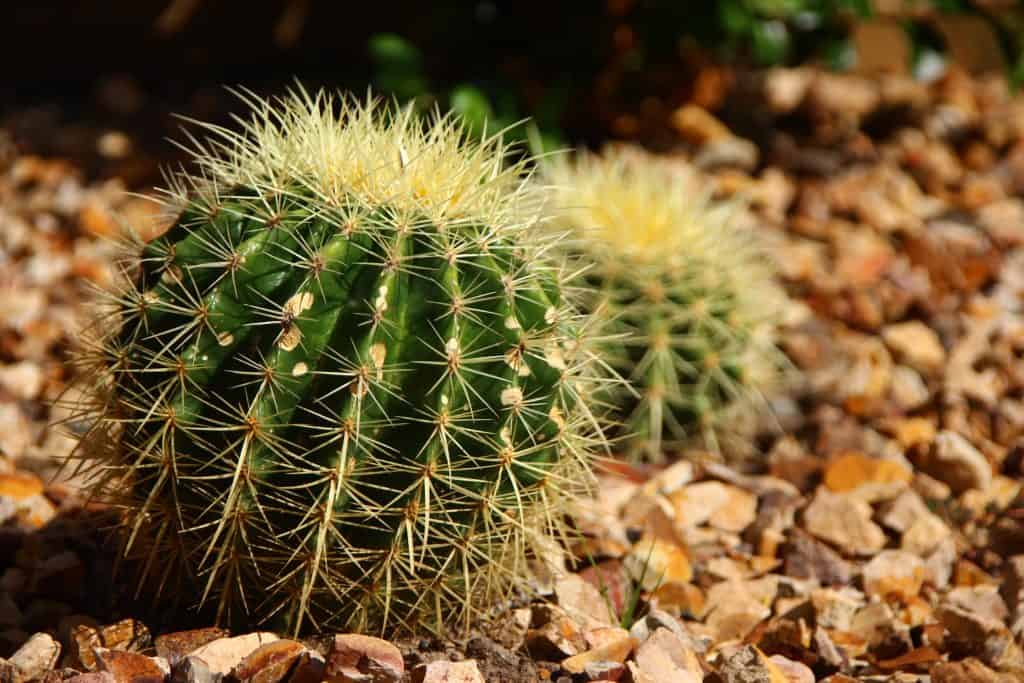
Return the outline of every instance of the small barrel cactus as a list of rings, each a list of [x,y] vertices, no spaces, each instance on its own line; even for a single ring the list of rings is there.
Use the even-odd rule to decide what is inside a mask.
[[[546,164],[546,181],[555,189],[558,217],[553,224],[571,237],[563,242],[570,256],[579,263],[580,285],[592,309],[599,312],[611,333],[603,351],[610,363],[633,385],[633,393],[618,388],[612,402],[618,406],[622,442],[633,457],[660,461],[666,451],[694,445],[722,454],[723,436],[755,412],[748,409],[764,402],[765,391],[781,376],[786,363],[773,342],[784,296],[758,237],[740,223],[742,203],[713,201],[691,168],[680,162],[657,158],[621,146],[599,155],[583,154],[574,159],[558,157]]]
[[[168,193],[173,223],[166,233],[144,245],[126,272],[124,289],[110,297],[87,360],[93,367],[91,400],[84,410],[94,427],[79,449],[104,495],[122,494],[129,546],[148,550],[139,563],[162,584],[179,573],[194,579],[198,598],[218,604],[220,620],[272,621],[295,631],[315,627],[394,630],[436,628],[473,615],[526,581],[528,558],[562,530],[565,502],[587,476],[588,455],[602,437],[584,399],[594,364],[585,349],[582,320],[563,296],[559,269],[544,257],[550,239],[535,227],[542,210],[521,164],[507,164],[500,139],[472,141],[451,116],[424,121],[407,109],[299,91],[269,103],[244,95],[253,112],[239,133],[205,124],[207,140],[193,142],[197,175],[176,175]]]

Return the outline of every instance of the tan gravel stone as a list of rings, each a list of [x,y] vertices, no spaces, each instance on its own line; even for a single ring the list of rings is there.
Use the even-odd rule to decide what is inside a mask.
[[[213,674],[227,675],[248,655],[264,644],[278,640],[278,636],[268,632],[255,632],[238,636],[221,638],[205,643],[188,654],[203,660]]]
[[[918,320],[884,326],[882,330],[882,338],[899,360],[924,373],[931,373],[941,368],[946,358],[946,353],[935,331]]]
[[[865,592],[868,596],[883,600],[897,600],[905,602],[920,592],[925,576],[924,564],[918,556],[905,551],[883,550],[863,566],[863,582]]]
[[[457,662],[445,661],[434,661],[417,667],[412,673],[412,683],[486,683],[475,660],[470,659]]]
[[[937,435],[931,456],[925,463],[927,471],[933,476],[950,486],[954,493],[961,493],[969,489],[985,489],[991,484],[993,475],[991,465],[982,453],[960,434],[944,429]]]
[[[883,548],[887,540],[883,531],[872,520],[872,509],[868,504],[845,495],[833,493],[824,488],[819,488],[810,504],[804,509],[804,527],[808,532],[821,539],[836,545],[844,554],[852,556],[871,556]]]

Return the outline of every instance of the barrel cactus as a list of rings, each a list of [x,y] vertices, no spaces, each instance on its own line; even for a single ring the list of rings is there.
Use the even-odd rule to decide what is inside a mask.
[[[244,95],[252,111],[239,132],[204,124],[205,138],[192,138],[197,174],[173,176],[166,203],[173,223],[162,236],[141,245],[125,269],[124,287],[108,298],[85,363],[94,370],[84,416],[93,426],[78,452],[96,476],[97,494],[116,497],[124,507],[128,550],[145,548],[140,565],[161,584],[180,574],[192,579],[199,601],[217,605],[219,619],[279,623],[296,632],[313,627],[398,630],[442,627],[471,617],[527,582],[529,560],[563,530],[565,501],[588,479],[588,455],[603,437],[585,401],[594,366],[583,337],[586,325],[563,294],[561,270],[545,257],[551,241],[537,226],[543,210],[521,164],[509,164],[500,139],[471,140],[452,117],[422,118],[388,104],[298,91],[270,102]]]
[[[546,180],[556,189],[557,219],[553,224],[570,236],[562,245],[579,264],[580,284],[590,307],[599,313],[611,333],[603,351],[612,365],[633,385],[634,391],[616,390],[614,398],[624,446],[631,456],[657,461],[674,448],[697,447],[721,456],[726,436],[749,436],[740,429],[765,403],[766,392],[783,376],[784,358],[773,342],[784,299],[761,241],[741,220],[744,207],[739,201],[714,201],[693,170],[680,161],[661,159],[621,146],[599,155],[589,154],[555,158],[546,165]]]

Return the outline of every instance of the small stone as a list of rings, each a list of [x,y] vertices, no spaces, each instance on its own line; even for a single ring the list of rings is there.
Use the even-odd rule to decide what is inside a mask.
[[[703,145],[692,161],[697,168],[707,171],[713,171],[725,168],[737,168],[746,171],[753,171],[757,166],[759,155],[757,146],[751,141],[737,137],[726,137],[710,141]]]
[[[815,652],[828,667],[832,669],[844,669],[849,665],[849,661],[839,647],[834,643],[829,635],[827,630],[819,626],[815,630],[813,636],[813,648]]]
[[[771,601],[772,596],[759,595],[757,591],[759,586],[751,581],[722,581],[712,586],[707,595],[705,623],[714,630],[719,641],[744,637],[759,623],[770,615],[771,611],[767,606]]]
[[[703,108],[697,105],[687,104],[673,112],[671,120],[672,124],[685,138],[696,144],[703,144],[714,141],[731,138],[732,134],[728,127]]]
[[[935,438],[937,431],[934,422],[926,418],[916,417],[896,418],[886,423],[886,431],[891,434],[904,450],[919,446],[930,444]]]
[[[26,642],[9,658],[8,662],[17,672],[21,681],[29,681],[41,678],[46,671],[53,669],[56,665],[61,653],[61,644],[46,633],[36,633]]]
[[[325,678],[332,683],[398,683],[405,675],[405,666],[401,653],[395,645],[379,638],[357,634],[337,634],[326,660]]]
[[[769,661],[767,657],[755,647],[750,645],[724,649],[718,668],[718,674],[724,683],[788,683],[788,680],[782,672]]]
[[[653,632],[660,628],[664,628],[672,632],[682,641],[697,652],[702,652],[706,650],[705,644],[700,642],[685,629],[680,621],[669,613],[655,607],[651,607],[645,616],[635,622],[628,633],[639,643],[646,642]]]
[[[813,617],[813,608],[809,601],[799,598],[786,599],[800,601],[794,606],[788,609],[782,599],[776,603],[775,613],[779,615],[758,626],[748,641],[766,653],[779,654],[796,659],[802,659],[811,645],[812,633],[808,623]]]
[[[681,683],[701,683],[703,679],[703,671],[698,654],[683,640],[669,629],[657,628],[645,642],[638,647],[634,660],[628,664],[635,682],[677,681]]]
[[[832,549],[800,529],[794,529],[784,552],[785,574],[794,578],[815,580],[824,585],[845,585],[851,582],[853,571],[851,565]]]
[[[939,620],[949,633],[949,646],[959,653],[979,658],[985,664],[998,670],[1024,669],[1024,654],[1011,633],[1003,622],[978,615],[962,608],[947,604],[940,607],[936,612]]]
[[[992,202],[978,209],[977,215],[979,224],[983,227],[994,241],[1004,247],[1018,247],[1024,245],[1024,202],[1019,198],[1009,198]]]
[[[1007,559],[1004,580],[1000,588],[1000,592],[1007,605],[1011,606],[1011,631],[1020,639],[1024,633],[1024,555],[1017,555]]]
[[[865,594],[884,600],[895,600],[906,601],[920,592],[925,576],[924,564],[918,556],[904,551],[884,550],[878,554],[862,568]]]
[[[834,492],[843,492],[854,491],[864,486],[896,484],[898,488],[908,486],[912,478],[912,472],[905,466],[898,462],[869,457],[857,452],[848,452],[831,460],[825,470],[824,481],[827,488]]]
[[[626,569],[634,579],[640,581],[646,590],[653,590],[662,586],[688,583],[692,578],[693,574],[687,553],[678,545],[647,536],[635,545],[625,562]]]
[[[527,632],[525,639],[525,646],[528,652],[536,659],[548,661],[561,661],[568,657],[574,656],[586,650],[586,642],[583,634],[575,622],[559,609],[550,610],[550,618],[537,628],[531,629]]]
[[[7,473],[0,473],[0,496],[7,497],[18,503],[43,493],[44,486],[41,480],[34,475],[16,471]]]
[[[947,593],[944,600],[946,604],[972,612],[982,617],[995,621],[1005,621],[1009,615],[1009,611],[999,592],[999,587],[992,585],[979,585],[977,586],[963,586],[955,588]]]
[[[971,657],[959,662],[941,662],[936,664],[929,669],[931,683],[1019,683],[1020,677],[1010,673],[999,673],[986,666],[976,658]]]
[[[864,595],[850,587],[836,590],[830,589],[819,589],[811,592],[811,601],[814,608],[816,622],[818,626],[835,631],[849,631],[854,617],[857,612],[864,604]]]
[[[882,338],[890,349],[900,361],[924,373],[931,373],[941,368],[946,359],[946,353],[935,331],[920,321],[914,320],[906,322],[888,325],[882,329]]]
[[[577,574],[568,574],[555,582],[554,588],[558,604],[565,612],[585,629],[597,628],[603,626],[609,626],[616,621],[611,611],[607,598],[603,597],[597,588],[583,579]]]
[[[125,157],[131,152],[132,146],[131,139],[126,135],[119,131],[108,131],[99,136],[96,142],[96,148],[100,155],[107,158],[116,159]]]
[[[15,512],[19,527],[28,531],[35,531],[44,527],[56,517],[57,511],[53,505],[43,494],[28,497],[16,503]],[[1,501],[4,496],[0,496]]]
[[[617,672],[621,675],[624,670],[624,663],[636,644],[635,640],[625,631],[619,637],[592,648],[584,652],[566,659],[562,663],[562,669],[572,674],[586,674],[589,680],[593,680],[610,677]]]
[[[36,399],[42,391],[45,379],[41,368],[37,363],[26,361],[0,367],[0,386],[6,390],[18,400],[27,401]]]
[[[321,683],[324,679],[324,675],[326,667],[326,663],[322,656],[318,653],[307,650],[300,654],[288,679],[288,683]]]
[[[214,675],[204,661],[198,657],[190,656],[180,656],[172,668],[171,679],[171,683],[219,683],[223,678],[218,675]]]
[[[173,665],[179,659],[214,641],[229,637],[229,633],[222,629],[214,627],[198,629],[168,633],[156,637],[154,643],[157,655],[166,659]]]
[[[803,663],[789,659],[780,655],[773,655],[767,659],[774,667],[778,669],[789,683],[815,683],[815,677],[813,671]]]
[[[248,654],[265,644],[279,639],[275,634],[267,632],[256,632],[238,636],[220,638],[206,643],[189,653],[203,661],[214,675],[227,676]]]
[[[756,516],[757,501],[754,495],[738,487],[716,481],[705,481],[685,486],[669,496],[676,514],[676,523],[683,528],[691,528],[706,523],[720,530],[732,532],[741,532],[753,522]]]
[[[278,683],[285,679],[290,670],[305,649],[301,643],[291,640],[277,640],[259,647],[244,658],[233,670],[233,677],[242,683]]]
[[[866,650],[870,650],[877,655],[887,657],[899,656],[912,649],[913,645],[909,633],[909,628],[897,618],[893,608],[885,602],[872,602],[858,610],[851,622],[848,630],[850,635],[861,639]]]
[[[806,530],[818,538],[836,545],[846,554],[852,556],[874,555],[885,546],[887,540],[883,530],[872,521],[872,508],[866,503],[841,494],[830,493],[826,488],[819,488],[814,498],[804,511],[804,525]]]
[[[906,490],[894,499],[883,504],[880,508],[878,516],[879,521],[886,527],[900,533],[904,533],[913,525],[916,520],[925,515],[932,514],[927,505],[918,493],[912,490]]]
[[[951,537],[952,533],[947,525],[936,515],[929,512],[917,519],[903,535],[901,539],[901,548],[921,557],[925,557],[934,550],[946,539]]]
[[[65,683],[116,683],[115,677],[110,673],[105,670],[100,672],[92,672],[82,673],[67,679],[65,679]]]
[[[135,651],[141,651],[147,649],[152,643],[152,637],[147,627],[142,623],[134,619],[129,618],[100,628],[100,636],[104,646],[111,649]]]
[[[931,395],[926,383],[917,371],[904,365],[896,365],[891,372],[890,396],[895,405],[904,412],[912,411],[925,405],[928,401]]]
[[[97,666],[94,649],[104,647],[98,628],[87,624],[78,624],[71,629],[69,641],[68,663],[73,666],[80,667],[88,671],[94,671]]]
[[[32,437],[29,423],[19,406],[13,403],[0,403],[0,452],[11,458],[20,458],[27,452],[32,442]],[[12,318],[4,316],[7,312],[2,309],[4,304],[0,303],[0,320],[6,319],[9,324]],[[0,492],[0,501],[4,498],[7,494]],[[45,306],[43,302],[38,302],[40,306]],[[6,298],[15,298],[8,295]]]
[[[479,669],[475,660],[470,659],[457,662],[441,660],[423,664],[415,668],[412,673],[412,683],[486,683]]]
[[[861,118],[875,110],[881,100],[881,92],[876,83],[866,78],[821,72],[816,74],[808,94],[812,107],[822,114],[835,116],[856,123]]]
[[[100,671],[106,671],[112,674],[118,683],[162,683],[170,673],[170,668],[166,661],[159,658],[152,658],[138,653],[102,648],[95,648],[95,653],[97,665]]]
[[[948,485],[920,471],[917,471],[913,483],[913,490],[919,494],[925,501],[944,501],[952,497],[952,491]]]
[[[814,76],[814,71],[807,69],[774,68],[768,71],[765,77],[764,89],[767,101],[772,111],[782,114],[790,112],[798,107],[806,95]]]
[[[985,456],[960,434],[947,430],[938,432],[931,455],[924,464],[924,469],[931,475],[950,486],[954,493],[958,494],[970,489],[987,489],[992,481],[992,468]]]

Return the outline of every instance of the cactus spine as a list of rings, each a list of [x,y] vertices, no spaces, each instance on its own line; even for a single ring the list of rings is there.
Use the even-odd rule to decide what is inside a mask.
[[[540,207],[519,165],[507,166],[499,139],[471,142],[450,116],[424,124],[411,111],[299,91],[269,104],[243,94],[254,113],[239,133],[206,124],[207,141],[193,141],[197,176],[177,175],[168,194],[174,222],[164,235],[148,243],[126,273],[124,289],[111,296],[87,361],[94,370],[92,400],[83,410],[95,426],[80,450],[104,494],[123,493],[130,546],[148,545],[150,574],[186,572],[197,581],[202,601],[216,600],[222,621],[243,612],[259,620],[282,617],[293,631],[314,626],[407,630],[466,620],[526,581],[529,552],[562,531],[564,504],[587,476],[588,453],[602,439],[584,400],[592,368],[579,318],[562,293],[559,271],[544,258],[550,241],[536,229]]]
[[[721,454],[722,439],[764,402],[764,394],[780,377],[785,363],[773,340],[784,297],[757,236],[741,224],[741,203],[712,201],[689,167],[624,148],[612,148],[601,156],[582,154],[573,160],[558,157],[546,165],[546,179],[556,190],[557,226],[572,237],[563,244],[582,272],[579,284],[587,295],[589,308],[599,312],[612,334],[604,349],[610,363],[631,382],[636,392],[617,390],[614,398],[627,450],[634,456],[660,461],[665,451],[698,444]]]

